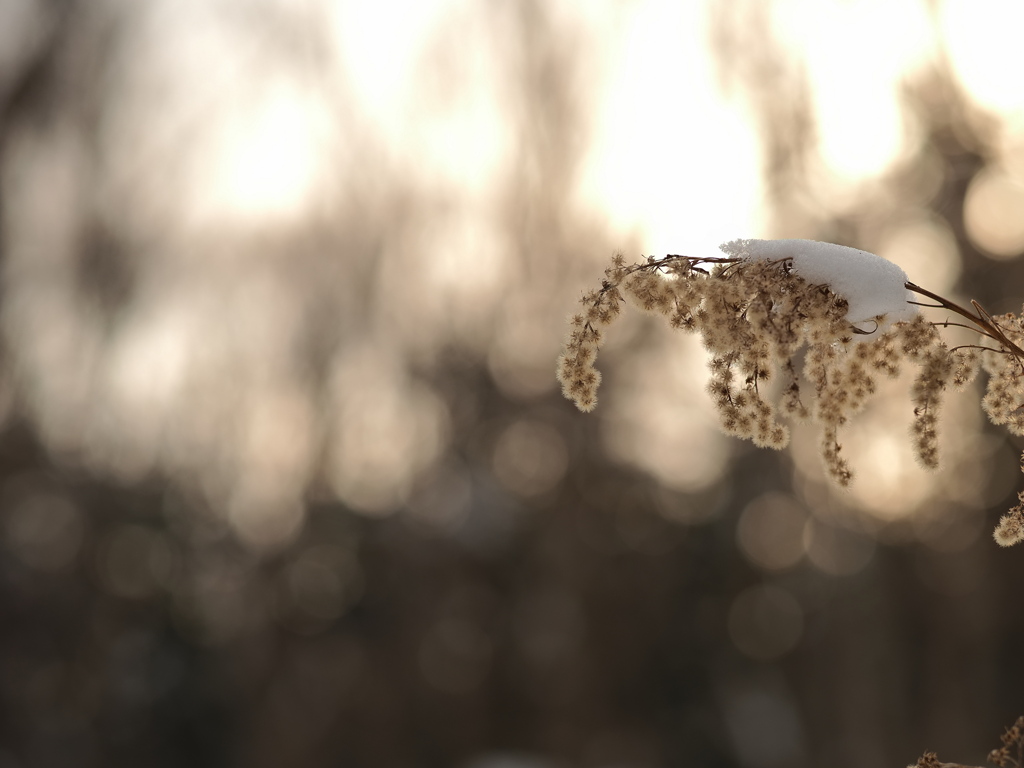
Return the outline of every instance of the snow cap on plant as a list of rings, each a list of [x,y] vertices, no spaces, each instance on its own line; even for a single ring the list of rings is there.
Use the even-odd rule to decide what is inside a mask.
[[[833,293],[844,298],[848,306],[845,318],[853,325],[866,331],[867,338],[896,322],[911,320],[918,312],[910,303],[915,297],[906,287],[909,278],[899,266],[877,255],[858,249],[823,242],[794,239],[777,240],[735,240],[719,246],[726,254],[750,261],[789,262],[792,272],[811,284],[828,286]]]

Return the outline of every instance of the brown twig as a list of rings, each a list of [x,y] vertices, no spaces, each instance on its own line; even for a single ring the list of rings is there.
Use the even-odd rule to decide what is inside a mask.
[[[972,322],[983,334],[1003,345],[1016,357],[1024,363],[1024,350],[1010,340],[988,312],[976,301],[972,300],[971,303],[976,312],[972,312],[952,301],[908,281],[905,285],[908,290],[927,297],[939,303],[941,307],[956,313]]]

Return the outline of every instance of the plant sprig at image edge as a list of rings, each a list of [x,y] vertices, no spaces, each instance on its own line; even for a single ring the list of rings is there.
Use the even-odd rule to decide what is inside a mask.
[[[606,331],[627,301],[642,311],[664,317],[673,328],[699,334],[710,356],[708,389],[724,431],[761,447],[784,448],[790,440],[785,419],[810,420],[820,429],[820,451],[828,475],[842,487],[852,482],[852,472],[842,452],[839,434],[850,418],[862,409],[875,391],[878,376],[896,377],[905,363],[917,369],[911,392],[914,417],[911,436],[916,456],[927,469],[938,468],[937,428],[946,389],[964,390],[982,368],[989,378],[981,404],[990,421],[1024,437],[1024,314],[990,315],[975,301],[969,309],[913,283],[900,267],[874,254],[844,246],[808,240],[737,240],[721,245],[722,256],[700,257],[673,255],[632,264],[616,254],[599,288],[583,295],[580,310],[570,318],[570,328],[556,372],[564,395],[585,412],[595,409],[601,376],[594,363]],[[1024,540],[1024,492],[1020,492],[1017,505],[1002,516],[993,533],[997,543],[1007,547]],[[959,326],[981,334],[976,342],[949,347],[939,330]],[[945,309],[966,322],[929,321],[918,307]],[[782,393],[773,400],[767,389],[771,388]]]

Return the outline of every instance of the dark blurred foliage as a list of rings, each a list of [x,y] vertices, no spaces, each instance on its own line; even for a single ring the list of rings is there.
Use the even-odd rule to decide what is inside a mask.
[[[408,353],[408,367],[448,413],[444,447],[391,514],[366,514],[337,499],[324,472],[312,472],[301,492],[301,529],[277,546],[260,546],[234,530],[201,479],[159,459],[132,473],[105,472],[48,434],[25,363],[38,339],[8,318],[4,365],[7,412],[0,447],[0,768],[67,766],[721,766],[905,766],[927,747],[950,759],[978,762],[1024,707],[1024,622],[1018,596],[1024,565],[1020,550],[1001,551],[983,534],[964,546],[932,547],[901,535],[861,543],[868,565],[836,575],[804,558],[784,569],[759,569],[737,545],[737,521],[752,501],[774,491],[792,500],[793,467],[787,456],[738,447],[722,482],[695,494],[665,490],[643,473],[610,462],[602,448],[600,419],[578,415],[551,387],[509,387],[507,373],[456,329],[430,354]],[[777,221],[814,221],[815,229],[778,233],[857,243],[891,210],[891,199],[910,200],[949,224],[964,260],[962,288],[997,309],[1019,296],[1021,261],[991,264],[963,234],[963,199],[970,179],[986,166],[988,140],[946,70],[907,88],[907,106],[928,129],[920,156],[907,158],[860,206],[839,219],[811,209],[803,156],[813,144],[813,116],[799,79],[763,34],[729,47],[749,19],[742,14],[715,29],[725,78],[737,92],[751,94],[768,150],[765,172]],[[589,131],[574,95],[585,46],[550,16],[544,2],[493,11],[509,42],[508,97],[518,103],[514,171],[498,182],[502,224],[529,287],[552,285],[551,333],[591,266],[577,252],[626,249],[565,203]],[[371,152],[363,192],[300,231],[226,235],[231,247],[288,251],[304,303],[302,347],[288,364],[303,369],[312,402],[328,391],[332,354],[372,331],[387,243],[417,220],[444,215],[445,201],[389,172]],[[19,160],[11,136],[71,123],[82,135],[77,172],[86,191],[102,183],[105,159],[97,131],[104,122],[110,59],[133,31],[131,4],[55,2],[33,5],[17,53],[7,57],[0,90],[0,162],[6,175]],[[88,213],[76,236],[74,294],[102,310],[104,327],[116,329],[138,293],[152,243],[135,237],[130,206],[115,215]],[[316,50],[316,24],[279,9],[277,45]],[[333,270],[340,272],[349,305],[334,313]],[[7,229],[20,187],[7,183],[2,201]],[[987,528],[1013,495],[1009,488],[976,527]],[[228,389],[245,390],[247,370],[229,369]],[[11,293],[18,276],[6,269],[5,303],[25,300]],[[916,178],[924,164],[937,179],[928,186]],[[325,465],[327,449],[318,445],[310,464]],[[336,252],[340,267],[308,255]],[[238,7],[240,26],[256,22]]]

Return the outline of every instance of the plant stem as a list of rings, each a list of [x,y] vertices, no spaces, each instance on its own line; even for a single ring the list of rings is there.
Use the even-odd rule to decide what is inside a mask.
[[[905,286],[908,290],[927,297],[939,303],[942,307],[954,312],[969,320],[987,336],[1000,343],[1018,359],[1024,364],[1024,350],[1009,340],[1000,327],[995,323],[990,314],[975,301],[971,302],[976,311],[973,312],[941,296],[908,281]]]

